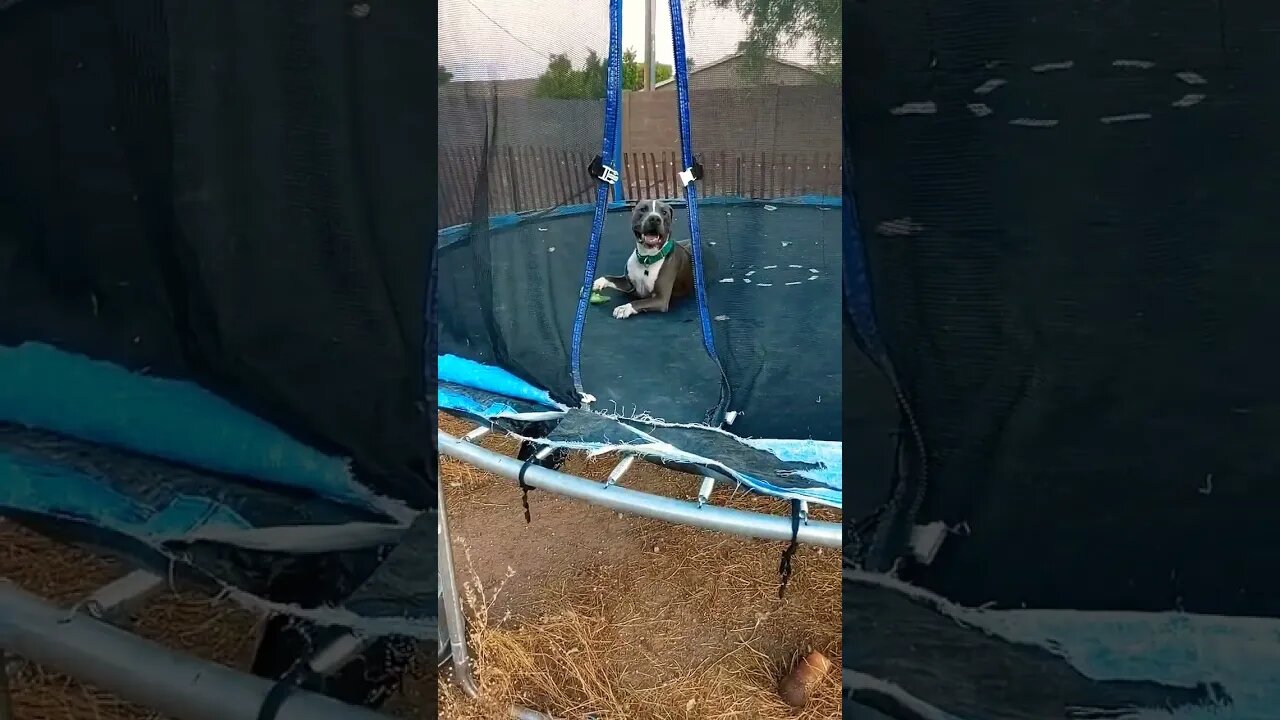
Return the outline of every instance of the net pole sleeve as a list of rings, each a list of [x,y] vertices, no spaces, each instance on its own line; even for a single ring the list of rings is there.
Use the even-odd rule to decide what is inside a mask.
[[[581,346],[592,283],[596,272],[601,238],[608,206],[610,186],[616,182],[616,175],[613,181],[599,179],[591,235],[587,251],[584,269],[584,277],[577,306],[571,341],[571,377],[580,400],[584,400],[587,396],[581,379]],[[616,163],[616,146],[622,74],[621,11],[621,0],[610,0],[609,20],[610,26],[609,58],[605,99],[605,118],[600,159],[602,163]],[[606,173],[610,168],[606,165]]]
[[[726,373],[716,351],[706,292],[697,204],[698,194],[696,181],[691,180],[684,183],[688,214],[695,279],[695,290],[704,348],[719,370],[722,382],[720,403],[714,414],[721,415],[728,410],[731,392]],[[681,5],[681,0],[669,0],[672,27],[674,72],[677,94],[677,104],[683,168],[686,172],[692,172],[694,161],[692,148],[686,51]]]

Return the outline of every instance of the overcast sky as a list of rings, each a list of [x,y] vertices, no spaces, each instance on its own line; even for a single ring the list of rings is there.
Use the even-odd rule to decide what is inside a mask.
[[[567,53],[578,68],[588,49],[594,49],[602,58],[608,54],[608,0],[443,0],[438,4],[440,48],[439,61],[459,80],[500,79],[537,77],[545,69],[551,53]],[[683,0],[687,54],[698,64],[705,64],[734,52],[738,41],[746,38],[747,26],[736,12],[711,9],[698,0]],[[634,48],[640,61],[644,60],[645,0],[622,0],[623,48]],[[655,61],[671,65],[673,57],[669,1],[657,0],[655,16]],[[809,62],[810,45],[802,42],[782,56],[796,62]]]

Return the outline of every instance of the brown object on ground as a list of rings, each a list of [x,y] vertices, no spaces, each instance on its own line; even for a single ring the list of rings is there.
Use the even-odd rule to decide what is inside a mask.
[[[831,662],[820,651],[812,651],[801,658],[779,684],[779,693],[788,704],[794,707],[803,707],[807,704],[811,689],[817,687],[829,673],[832,666]]]
[[[778,600],[778,559],[788,543],[754,540],[629,516],[536,490],[528,493],[532,521],[526,525],[517,484],[442,456],[441,473],[450,519],[459,586],[469,615],[470,646],[482,697],[473,701],[447,682],[440,686],[440,720],[495,720],[516,705],[567,720],[596,716],[600,720],[833,720],[840,717],[840,683],[836,673],[827,673],[811,690],[806,708],[791,708],[777,695],[778,682],[791,663],[797,644],[838,658],[840,651],[840,557],[836,550],[801,545],[794,559],[794,573],[785,599]],[[620,483],[629,488],[689,500],[696,499],[700,479],[638,462]],[[785,516],[787,503],[719,485],[712,503]],[[563,471],[603,481],[618,457],[574,454]],[[479,441],[485,447],[514,456],[515,441],[492,434]],[[475,426],[441,414],[440,429],[457,437]],[[815,507],[813,519],[838,522],[839,513]]]

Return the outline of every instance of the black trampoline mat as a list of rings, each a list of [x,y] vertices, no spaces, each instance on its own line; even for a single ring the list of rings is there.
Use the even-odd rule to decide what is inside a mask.
[[[709,309],[718,353],[734,390],[729,410],[740,413],[730,429],[746,437],[840,439],[841,397],[840,211],[813,206],[742,203],[701,205],[699,211]],[[597,399],[594,408],[628,415],[642,413],[671,422],[705,422],[720,394],[719,373],[703,346],[696,302],[691,295],[666,313],[647,313],[621,320],[612,317],[612,309],[624,301],[620,293],[609,291],[610,302],[589,306],[583,334],[581,363],[583,388]],[[555,393],[566,385],[573,322],[593,217],[588,213],[530,220],[515,228],[495,231],[489,237],[494,323],[512,371]],[[489,330],[467,308],[483,296],[484,281],[472,269],[471,237],[441,251],[441,352],[502,364],[480,341]],[[634,244],[627,211],[614,211],[606,219],[596,276],[622,274]],[[687,210],[677,206],[672,239],[690,239]]]

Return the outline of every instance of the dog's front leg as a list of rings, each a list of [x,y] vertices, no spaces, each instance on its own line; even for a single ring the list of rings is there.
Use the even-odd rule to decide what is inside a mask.
[[[617,276],[610,276],[606,275],[598,278],[593,282],[592,289],[595,293],[605,289],[613,289],[628,294],[634,293],[634,286],[630,279],[625,275]]]
[[[624,319],[639,313],[649,311],[666,312],[669,306],[669,295],[653,295],[646,298],[635,300],[617,307],[613,310],[613,316],[618,319]]]

